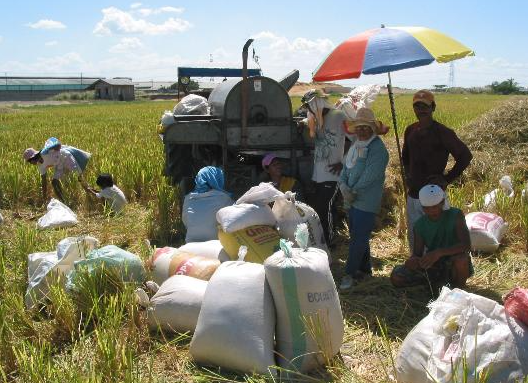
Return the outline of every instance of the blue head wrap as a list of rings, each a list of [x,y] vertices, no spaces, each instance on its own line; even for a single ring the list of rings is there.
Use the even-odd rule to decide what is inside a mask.
[[[47,139],[44,145],[44,148],[41,150],[41,154],[47,154],[49,151],[50,150],[62,144],[60,142],[58,139],[54,137],[49,137],[51,138]]]
[[[224,174],[222,169],[212,166],[208,166],[201,169],[198,173],[195,178],[195,186],[194,193],[204,193],[212,189],[224,191]]]

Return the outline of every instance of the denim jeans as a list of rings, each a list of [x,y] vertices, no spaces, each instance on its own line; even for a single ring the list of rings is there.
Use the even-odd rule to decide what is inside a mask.
[[[376,213],[367,212],[351,207],[348,212],[350,237],[349,244],[349,253],[346,265],[346,273],[353,277],[358,270],[364,273],[371,274],[372,270],[370,255],[370,248],[369,243],[372,231],[374,227]]]

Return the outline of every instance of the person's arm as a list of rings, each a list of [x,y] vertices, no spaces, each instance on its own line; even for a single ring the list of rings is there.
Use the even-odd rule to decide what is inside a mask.
[[[421,268],[427,269],[431,267],[440,259],[444,257],[469,252],[471,247],[470,240],[469,231],[466,224],[464,216],[461,211],[457,216],[456,225],[456,232],[460,242],[453,246],[445,248],[441,248],[430,252],[424,255],[420,261]]]
[[[64,202],[64,197],[62,192],[62,188],[60,180],[54,177],[51,182],[55,193],[58,199],[62,202]]]
[[[43,201],[45,204],[48,198],[48,187],[46,174],[42,174],[41,177],[41,187],[43,199]]]
[[[420,263],[424,250],[425,246],[424,242],[421,236],[417,230],[413,227],[414,233],[414,237],[413,252],[411,256],[405,263],[405,267],[411,270],[419,270],[421,266]]]
[[[369,148],[369,152],[367,156],[365,169],[354,185],[351,186],[352,191],[358,193],[367,188],[374,182],[378,181],[385,173],[388,162],[388,153],[386,149],[382,145],[374,153],[373,148]]]
[[[87,193],[96,197],[100,197],[96,194],[98,194],[98,192],[96,189],[92,188],[83,180],[84,182],[80,181],[81,185],[83,188]]]
[[[448,152],[452,155],[455,160],[455,164],[444,176],[445,180],[448,184],[453,182],[457,178],[458,178],[469,165],[472,159],[472,155],[469,149],[458,137],[455,132],[450,129],[446,128],[441,130],[441,139]]]

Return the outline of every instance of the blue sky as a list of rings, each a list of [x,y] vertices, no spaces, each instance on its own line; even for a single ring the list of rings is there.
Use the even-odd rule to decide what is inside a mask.
[[[265,75],[278,79],[293,69],[300,69],[302,81],[309,81],[312,72],[331,49],[350,36],[384,23],[388,26],[423,26],[436,29],[458,40],[474,50],[477,56],[455,61],[455,86],[480,86],[512,77],[523,86],[528,86],[528,35],[526,31],[527,1],[440,1],[434,2],[398,1],[282,1],[270,0],[258,2],[244,1],[173,1],[169,0],[137,1],[108,0],[78,1],[53,0],[47,1],[2,0],[2,22],[0,26],[0,75],[74,75],[115,77],[127,76],[137,80],[175,80],[177,66],[222,66],[239,67],[241,63],[241,48],[248,37],[256,37],[254,46]],[[448,83],[449,64],[433,64],[425,67],[395,72],[393,78],[394,85],[418,88]],[[383,76],[367,76],[344,84],[385,83],[387,79]],[[212,54],[213,64],[208,63]]]

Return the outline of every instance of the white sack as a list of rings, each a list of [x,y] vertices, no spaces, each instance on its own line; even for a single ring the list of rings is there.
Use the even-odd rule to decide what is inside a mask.
[[[275,374],[275,370],[268,370],[268,366],[275,365],[273,353],[273,340],[275,325],[275,311],[270,291],[266,280],[263,265],[238,261],[231,261],[222,263],[211,279],[207,287],[195,332],[190,347],[190,353],[195,360],[200,363],[219,366],[245,373]]]
[[[163,127],[167,127],[175,123],[175,121],[174,114],[170,111],[165,111],[161,118],[160,123],[161,123]]]
[[[399,383],[448,382],[458,383],[463,381],[462,363],[464,358],[469,372],[467,383],[475,383],[475,376],[471,375],[476,370],[480,372],[488,368],[490,375],[487,383],[509,382],[528,374],[528,329],[505,313],[504,307],[489,299],[457,289],[444,287],[438,299],[429,306],[431,311],[407,336],[402,344],[396,360],[397,379]],[[453,366],[458,367],[458,377],[453,379]],[[434,379],[429,378],[428,371]]]
[[[328,255],[329,264],[331,261],[331,256],[325,240],[324,233],[319,217],[313,208],[308,205],[301,202],[295,201],[294,193],[286,192],[284,196],[277,198],[273,206],[272,211],[276,220],[280,236],[294,242],[294,234],[296,229],[299,224],[303,223],[307,224],[309,236],[308,247],[315,247],[325,251]]]
[[[178,250],[190,253],[204,257],[214,259],[218,259],[220,262],[224,262],[230,260],[229,255],[225,251],[222,246],[219,240],[209,240],[211,241],[197,242],[190,242],[185,244],[178,248]]]
[[[514,197],[515,193],[514,193],[512,181],[510,176],[506,175],[501,178],[499,182],[500,189],[495,189],[488,193],[484,197],[484,208],[489,209],[493,208],[496,204],[496,201],[499,194],[502,190],[502,192],[506,198],[511,199]]]
[[[321,351],[330,359],[338,353],[343,341],[344,327],[339,297],[336,288],[324,251],[314,248],[303,249],[293,248],[290,255],[286,255],[282,250],[275,253],[264,262],[266,277],[271,290],[277,314],[276,337],[276,348],[278,365],[290,370],[305,372],[321,366],[326,362]],[[310,331],[310,327],[304,319],[312,318],[316,322],[320,320],[323,336],[315,340]]]
[[[160,328],[165,331],[180,332],[194,332],[207,285],[206,281],[182,275],[174,275],[168,279],[161,285],[156,293],[150,300],[150,304],[148,310],[148,323],[150,328],[154,330]]]
[[[82,236],[78,237],[68,237],[60,241],[57,246],[57,251],[44,253],[36,253],[28,255],[28,285],[25,297],[25,304],[28,309],[34,308],[38,303],[43,301],[48,295],[51,285],[59,280],[64,284],[66,281],[66,273],[74,269],[74,262],[85,258],[86,254],[90,251],[99,246],[99,241],[93,237],[87,236]]]
[[[501,240],[507,229],[508,225],[500,216],[491,213],[479,212],[472,212],[465,216],[467,226],[469,230],[471,243],[472,251],[493,252],[498,249]]]
[[[181,101],[175,106],[173,111],[175,115],[209,115],[209,105],[207,99],[199,95],[189,94],[181,99]]]
[[[223,231],[229,233],[242,230],[248,227],[258,225],[275,226],[276,220],[269,205],[260,205],[243,203],[225,207],[219,210],[216,215],[217,222],[221,225]]]
[[[243,195],[236,201],[236,204],[240,204],[245,203],[262,205],[270,203],[274,201],[277,197],[284,196],[284,193],[276,189],[271,182],[261,182],[259,185],[252,187]]]
[[[54,199],[51,199],[47,206],[47,213],[38,220],[37,225],[39,229],[55,228],[59,228],[72,226],[77,224],[78,222],[76,214],[67,206],[58,200]]]

